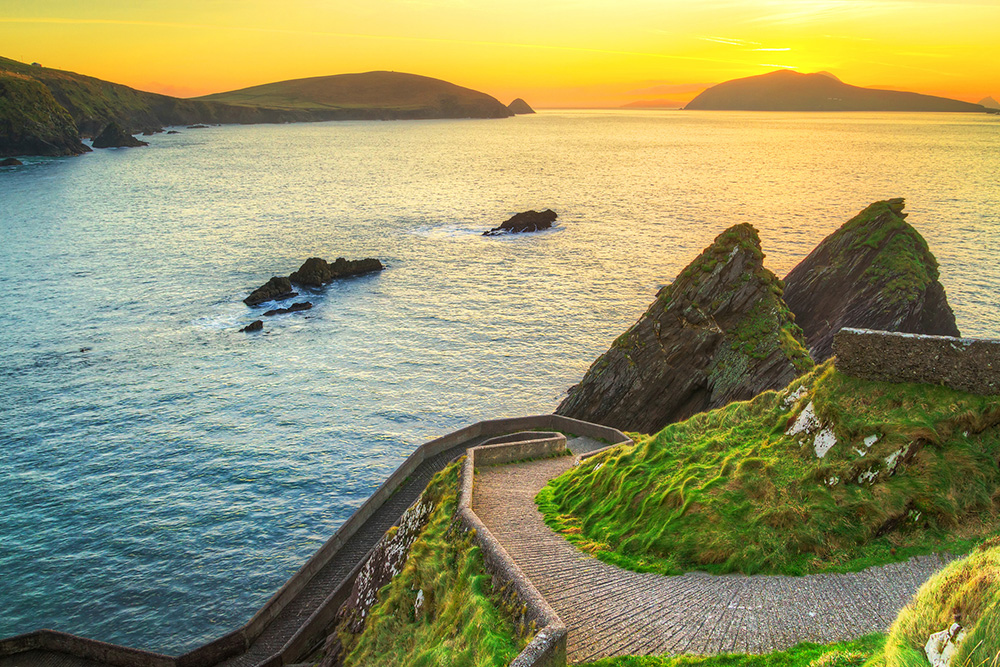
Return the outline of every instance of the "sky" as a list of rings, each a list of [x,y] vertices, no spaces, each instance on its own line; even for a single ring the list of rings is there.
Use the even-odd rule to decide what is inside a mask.
[[[828,71],[850,84],[901,89],[976,101],[990,94],[1000,100],[1000,0],[427,0],[0,0],[0,56],[82,73],[145,90],[188,97],[294,78],[376,70],[395,70],[435,77],[492,94],[505,103],[520,96],[536,107],[614,107],[636,101],[656,99],[685,102],[711,84],[785,67],[803,72]]]

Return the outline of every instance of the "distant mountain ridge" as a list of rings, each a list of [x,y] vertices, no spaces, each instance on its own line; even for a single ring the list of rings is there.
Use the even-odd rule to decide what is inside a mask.
[[[988,96],[977,102],[981,105],[989,109],[1000,109],[1000,103],[996,99],[991,96]]]
[[[505,105],[487,94],[430,77],[399,72],[375,71],[305,78],[271,83],[200,97],[197,101],[315,113],[334,119],[504,118],[514,115]]]
[[[827,72],[804,74],[788,70],[778,70],[766,74],[727,81],[707,89],[693,99],[685,108],[691,110],[824,111],[909,111],[932,112],[985,112],[983,106],[962,101],[910,92],[864,88],[846,84]]]

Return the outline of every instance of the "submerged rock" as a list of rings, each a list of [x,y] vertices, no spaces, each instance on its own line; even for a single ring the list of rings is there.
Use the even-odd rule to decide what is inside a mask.
[[[282,300],[299,295],[293,289],[291,284],[288,278],[275,276],[266,283],[252,292],[248,297],[244,299],[244,303],[249,306],[255,306],[268,301],[277,300]]]
[[[300,268],[289,276],[290,280],[295,283],[319,287],[335,279],[383,270],[385,268],[377,258],[367,258],[359,260],[347,260],[343,257],[337,258],[332,264],[321,258],[312,257],[306,260]]]
[[[748,399],[765,390],[780,388],[813,367],[800,331],[781,298],[782,284],[764,265],[757,231],[748,224],[737,225],[724,232],[667,287],[662,288],[647,312],[592,365],[580,383],[572,388],[555,413],[625,430],[652,433],[673,422],[683,420],[699,412],[720,407],[732,401]]]
[[[140,140],[128,133],[116,122],[112,120],[93,141],[93,148],[134,147],[148,146],[148,143]]]
[[[239,330],[241,332],[257,332],[263,330],[263,322],[260,320],[255,320],[255,321],[244,327]]]
[[[195,125],[191,125],[187,126],[187,129],[204,129],[209,127],[208,125],[202,124],[193,124]]]
[[[0,161],[0,167],[13,166],[23,166],[23,163],[19,160],[15,158],[7,158]]]
[[[535,112],[526,101],[521,98],[517,98],[507,105],[509,110],[516,115],[534,114]]]
[[[293,304],[287,308],[273,309],[262,313],[266,317],[303,311],[311,309],[314,305],[310,302],[300,302]]]
[[[179,134],[180,132],[176,130],[169,130],[171,131],[167,131],[166,134],[170,135]]]
[[[531,210],[516,214],[506,221],[500,226],[483,233],[484,236],[492,236],[509,233],[521,233],[532,232],[549,229],[558,216],[554,211],[548,209],[541,212]]]
[[[834,335],[843,327],[950,336],[960,335],[943,287],[938,279],[937,262],[921,235],[905,221],[904,200],[900,198],[873,203],[818,245],[785,279],[784,299],[804,333],[813,360],[820,362],[832,356]]]

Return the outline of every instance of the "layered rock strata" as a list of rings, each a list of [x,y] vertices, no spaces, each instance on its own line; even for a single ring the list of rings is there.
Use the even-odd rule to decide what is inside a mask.
[[[824,240],[785,277],[784,299],[804,333],[809,350],[816,363],[832,357],[834,335],[842,328],[847,327],[956,337],[960,335],[943,287],[940,282],[937,262],[921,235],[905,221],[904,199],[898,198],[873,203]]]
[[[555,413],[631,431],[656,432],[665,425],[736,400],[746,400],[765,390],[783,388],[793,379],[813,367],[800,332],[782,299],[782,282],[764,267],[758,232],[747,223],[727,229],[669,285],[661,289],[648,311],[593,364],[580,383],[572,388]]]

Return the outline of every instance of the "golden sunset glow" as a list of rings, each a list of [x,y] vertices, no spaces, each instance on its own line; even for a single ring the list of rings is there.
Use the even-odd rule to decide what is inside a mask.
[[[307,0],[177,0],[173,2],[95,0],[91,2],[0,0],[0,55],[91,75],[141,89],[181,96],[193,96],[293,78],[384,69],[411,72],[440,78],[489,93],[506,103],[518,96],[539,107],[578,106],[618,106],[635,100],[662,99],[685,102],[710,84],[785,67],[807,72],[825,70],[854,85],[896,88],[972,101],[1000,93],[1000,1],[894,0],[711,0],[700,2],[652,0],[511,0],[502,3],[473,0],[373,0],[367,3]]]

